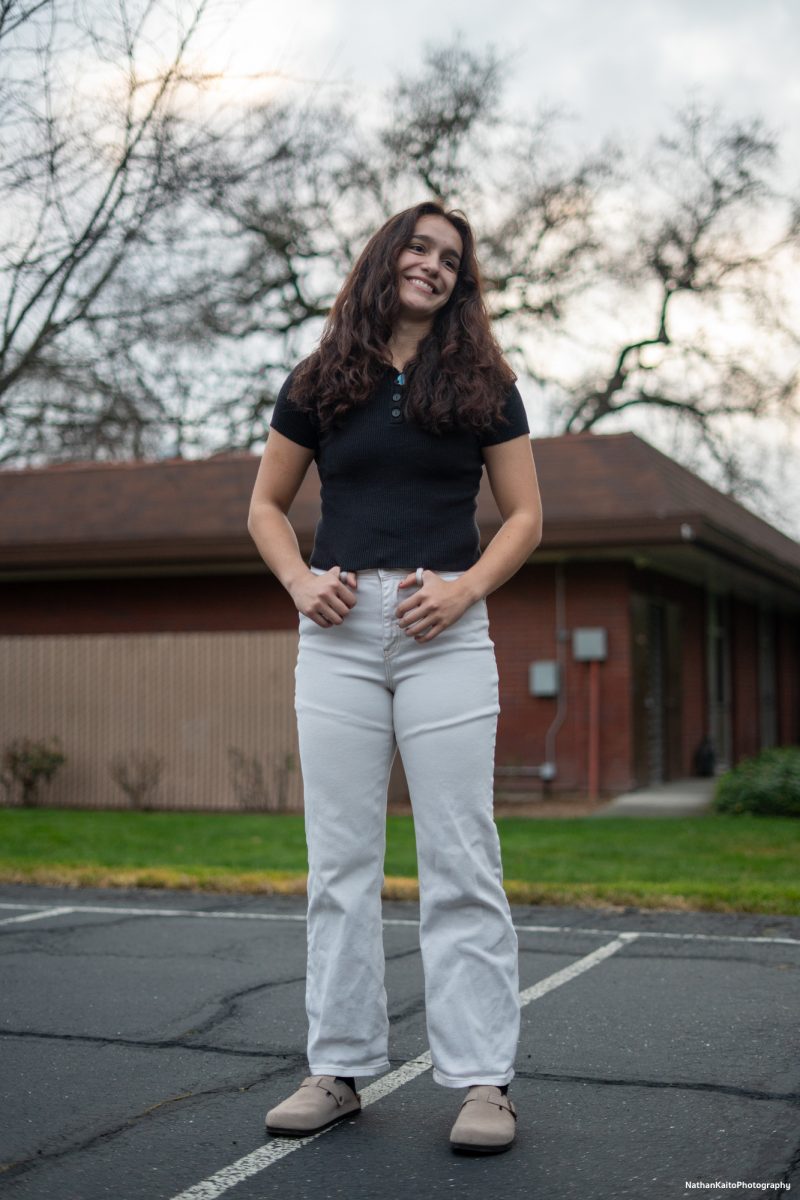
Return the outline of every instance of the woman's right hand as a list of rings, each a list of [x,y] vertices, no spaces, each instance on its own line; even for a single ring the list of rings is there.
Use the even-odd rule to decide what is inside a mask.
[[[323,628],[341,624],[356,602],[357,575],[353,572],[346,572],[347,585],[340,580],[340,567],[334,566],[323,574],[318,575],[309,570],[291,590],[292,599],[298,611],[311,619]]]

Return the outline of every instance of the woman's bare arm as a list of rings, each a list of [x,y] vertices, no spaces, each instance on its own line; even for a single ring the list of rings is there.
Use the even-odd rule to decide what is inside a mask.
[[[267,566],[290,594],[297,609],[321,625],[340,624],[355,603],[354,591],[339,580],[339,567],[332,568],[323,576],[312,574],[302,557],[296,535],[287,515],[314,456],[313,450],[299,445],[275,430],[271,430],[260,463],[248,514],[247,528]]]
[[[540,542],[542,530],[542,508],[531,442],[527,434],[499,444],[484,447],[483,454],[490,486],[502,518],[504,522],[479,559],[460,579],[473,603],[493,592],[517,572]]]
[[[265,563],[289,592],[308,569],[301,555],[296,535],[287,515],[313,459],[314,451],[292,441],[275,430],[271,430],[261,460],[250,504],[247,527]]]

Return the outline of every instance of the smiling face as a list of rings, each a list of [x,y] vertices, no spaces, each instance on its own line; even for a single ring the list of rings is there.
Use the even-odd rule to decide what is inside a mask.
[[[396,266],[400,312],[405,319],[430,322],[438,311],[446,305],[454,290],[463,252],[462,238],[456,228],[445,218],[430,214],[418,218],[412,237],[399,253]]]

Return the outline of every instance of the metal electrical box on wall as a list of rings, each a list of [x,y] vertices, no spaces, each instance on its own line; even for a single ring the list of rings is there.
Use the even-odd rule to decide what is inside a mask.
[[[577,628],[573,630],[573,656],[576,661],[604,661],[607,657],[607,632],[605,628]]]
[[[559,676],[558,663],[554,661],[537,661],[529,665],[529,691],[531,695],[539,697],[553,697],[558,695],[559,689]]]

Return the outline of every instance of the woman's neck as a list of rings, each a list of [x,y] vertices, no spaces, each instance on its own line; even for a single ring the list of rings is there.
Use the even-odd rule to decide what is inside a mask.
[[[414,359],[420,343],[429,332],[432,326],[432,322],[422,323],[404,320],[400,318],[395,325],[388,342],[388,349],[390,353],[393,367],[399,371],[403,371],[407,363]]]

